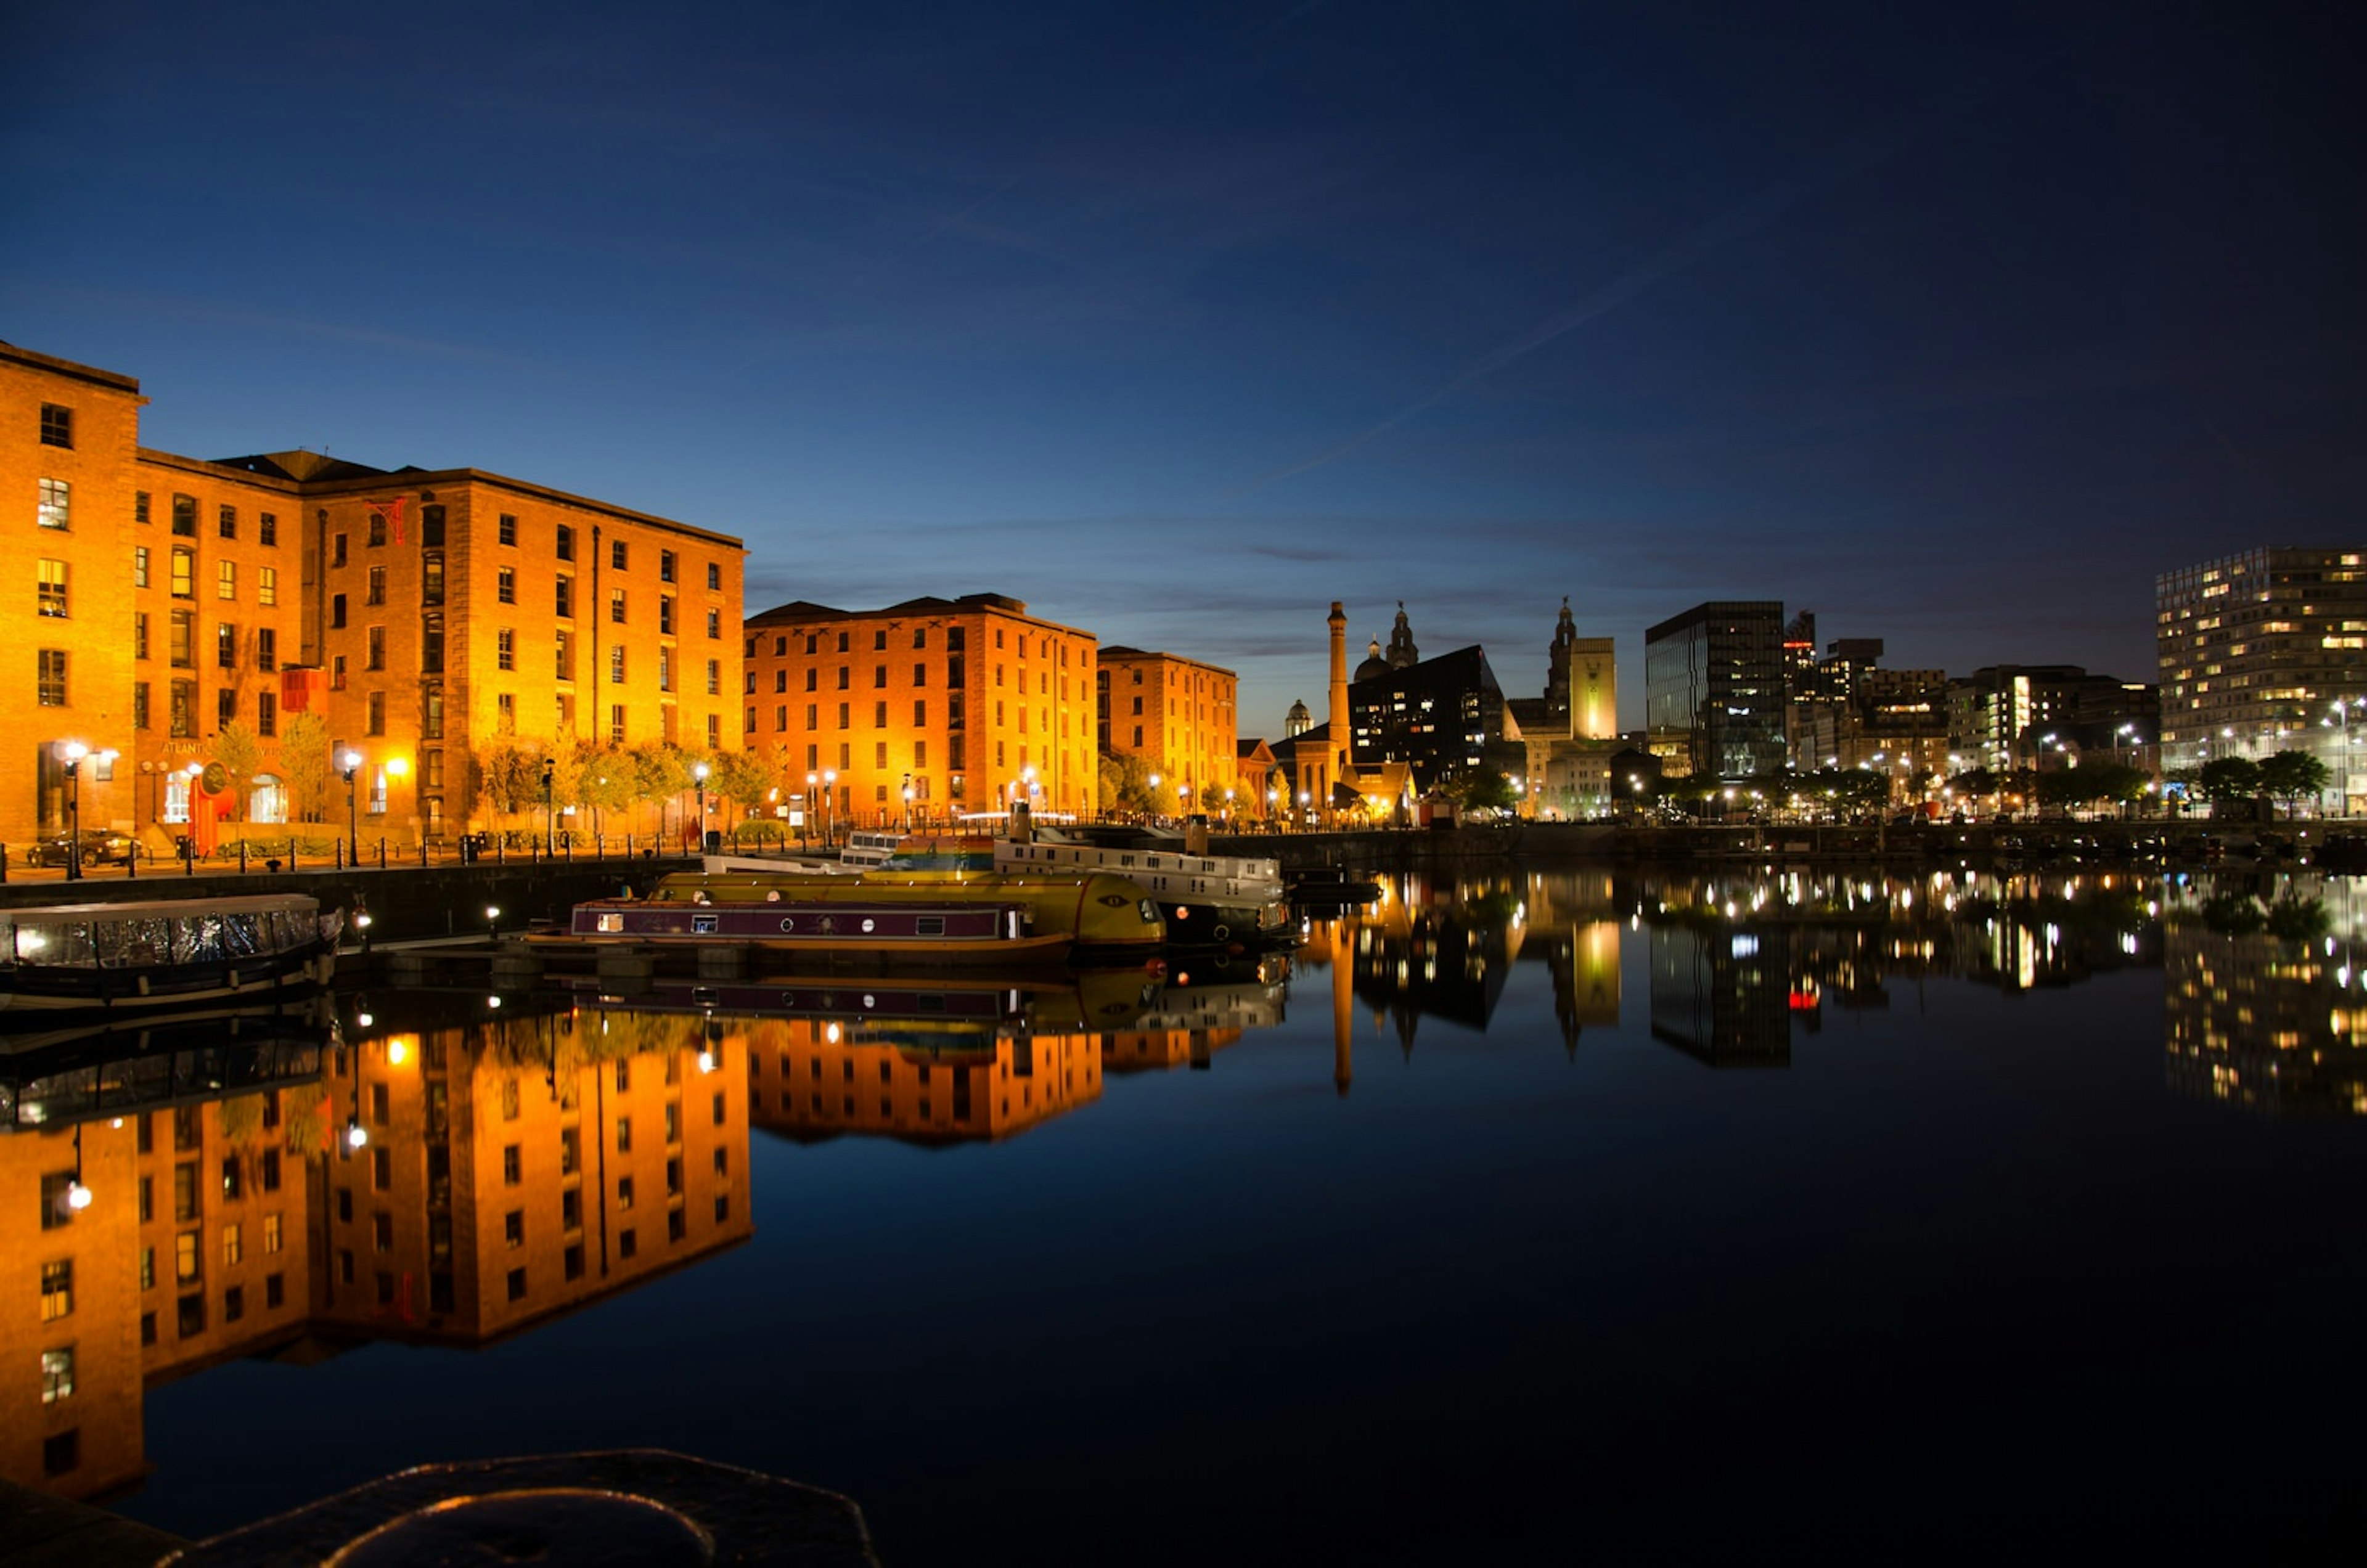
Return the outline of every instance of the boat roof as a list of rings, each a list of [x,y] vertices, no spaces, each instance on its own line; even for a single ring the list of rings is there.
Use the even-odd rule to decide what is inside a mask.
[[[301,910],[318,912],[318,900],[309,894],[281,894],[227,897],[166,899],[33,906],[0,909],[0,919],[19,921],[67,919],[118,920],[139,919],[182,919],[200,916]]]

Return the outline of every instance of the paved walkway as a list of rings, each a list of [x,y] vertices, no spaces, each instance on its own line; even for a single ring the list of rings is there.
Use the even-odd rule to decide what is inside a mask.
[[[13,1568],[151,1568],[166,1553],[187,1544],[178,1538],[89,1506],[0,1482],[0,1556]]]

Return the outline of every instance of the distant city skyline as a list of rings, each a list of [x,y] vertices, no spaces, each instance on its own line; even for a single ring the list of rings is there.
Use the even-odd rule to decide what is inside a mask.
[[[1372,15],[1342,5],[1213,6],[1180,17],[1049,6],[897,12],[713,9],[707,26],[660,26],[640,7],[334,15],[302,6],[53,8],[27,19],[1,72],[3,340],[142,378],[148,446],[201,458],[308,446],[377,467],[473,465],[747,539],[750,614],[798,598],[857,610],[926,593],[1003,592],[1047,618],[1237,671],[1241,733],[1277,737],[1291,701],[1321,699],[1327,604],[1343,600],[1358,650],[1405,604],[1426,652],[1482,644],[1509,696],[1535,694],[1564,594],[1582,634],[1617,640],[1622,725],[1640,723],[1643,628],[1707,599],[1776,598],[1909,668],[2058,662],[2151,681],[2155,576],[2254,546],[2342,544],[2367,500],[2355,434],[2367,382],[2366,227],[2348,68],[2367,41],[2361,12],[2328,3],[2237,16],[2214,7],[2002,5],[1963,14],[1860,5]]]

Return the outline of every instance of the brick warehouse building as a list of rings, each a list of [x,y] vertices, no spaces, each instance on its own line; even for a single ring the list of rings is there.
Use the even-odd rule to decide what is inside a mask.
[[[1263,815],[1263,795],[1251,805],[1233,798],[1240,777],[1236,708],[1237,679],[1233,671],[1173,654],[1115,647],[1101,649],[1097,712],[1100,750],[1112,754],[1137,756],[1163,779],[1163,789],[1186,809],[1217,816],[1235,811]]]
[[[799,601],[755,615],[745,624],[742,725],[747,749],[775,758],[791,788],[832,773],[828,821],[835,828],[901,823],[908,786],[914,823],[942,823],[964,814],[1000,811],[1023,795],[1041,809],[1091,816],[1096,811],[1099,784],[1095,737],[1097,639],[1092,633],[1029,616],[1025,603],[991,592],[954,598],[921,597],[877,610],[847,611]]]
[[[62,749],[69,740],[118,757],[80,770],[83,825],[169,829],[235,809],[190,773],[217,756],[226,727],[252,731],[259,750],[244,813],[253,820],[339,819],[343,783],[322,768],[290,769],[279,747],[289,716],[309,708],[326,716],[334,754],[357,750],[367,837],[433,835],[482,818],[470,758],[509,739],[528,749],[561,737],[713,749],[726,744],[738,662],[744,552],[738,539],[473,468],[380,470],[300,451],[210,463],[139,447],[137,380],[0,344],[0,485],[18,497],[1,524],[36,591],[0,601],[0,624],[24,631],[33,682],[0,683],[0,705],[29,753],[0,761],[0,839],[19,842],[64,825],[68,795]]]

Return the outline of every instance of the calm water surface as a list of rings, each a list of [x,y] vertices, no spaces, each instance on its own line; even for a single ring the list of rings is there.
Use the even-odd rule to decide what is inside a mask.
[[[2367,904],[2349,882],[1509,874],[1457,885],[1410,880],[1366,916],[1317,924],[1293,961],[1038,988],[774,987],[775,1016],[555,998],[361,998],[311,1100],[286,1093],[289,1118],[374,1125],[368,1151],[310,1156],[285,1222],[302,1297],[250,1346],[207,1322],[220,1359],[172,1376],[173,1288],[143,1398],[146,1478],[122,1512],[201,1536],[418,1461],[599,1447],[663,1446],[844,1491],[861,1503],[889,1563],[1431,1560],[1814,1541],[1855,1551],[2304,1541],[2346,1527],[2356,1466],[2367,1203],[2367,982],[2349,967]]]

